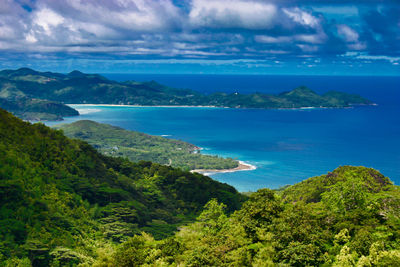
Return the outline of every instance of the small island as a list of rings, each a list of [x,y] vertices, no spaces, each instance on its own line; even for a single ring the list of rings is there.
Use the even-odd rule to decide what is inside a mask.
[[[281,93],[276,95],[260,93],[247,94],[233,93],[216,93],[208,95],[189,89],[177,89],[162,85],[154,81],[146,82],[127,81],[123,82],[112,81],[98,74],[87,74],[77,71],[73,71],[67,74],[37,71],[27,68],[23,68],[15,70],[6,70],[0,71],[0,107],[5,109],[26,120],[59,120],[66,116],[74,116],[80,113],[65,104],[104,104],[150,106],[200,106],[238,108],[281,109],[306,108],[339,108],[350,107],[354,105],[372,105],[371,101],[358,95],[335,91],[319,94],[304,86],[299,87],[291,91]]]

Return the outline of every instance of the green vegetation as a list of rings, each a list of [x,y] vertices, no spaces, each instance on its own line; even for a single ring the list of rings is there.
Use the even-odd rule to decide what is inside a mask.
[[[78,111],[68,106],[56,101],[50,101],[45,98],[39,97],[35,97],[35,93],[29,94],[24,92],[25,85],[19,83],[14,80],[12,75],[5,75],[6,71],[0,71],[0,107],[7,110],[17,116],[23,119],[32,121],[37,120],[62,120],[63,117],[79,115]],[[34,91],[38,85],[30,84],[32,90]],[[24,69],[20,69],[21,75],[24,73]]]
[[[84,141],[66,138],[61,131],[48,128],[41,123],[35,124],[24,122],[0,108],[0,266],[72,266],[82,262],[91,267],[95,260],[114,251],[117,244],[142,231],[150,233],[157,238],[163,238],[172,234],[179,226],[192,220],[210,199],[215,198],[229,206],[230,211],[238,209],[245,198],[229,185],[220,183],[200,174],[195,174],[170,167],[145,161],[134,163],[122,158],[108,157],[101,154]]]
[[[136,235],[120,246],[108,260],[109,266],[400,266],[400,188],[391,184],[390,180],[375,170],[363,167],[343,166],[323,176],[311,178],[277,193],[268,189],[262,189],[251,195],[249,200],[245,202],[241,209],[230,215],[225,214],[226,206],[215,200],[209,201],[195,223],[182,228],[175,236],[159,241],[146,234]]]
[[[84,140],[106,155],[115,156],[126,157],[130,160],[136,162],[141,160],[150,161],[157,163],[181,168],[186,170],[203,169],[230,169],[238,166],[238,162],[232,159],[226,159],[215,156],[205,155],[200,154],[200,149],[194,145],[181,141],[161,137],[157,136],[153,136],[138,132],[125,130],[121,128],[109,125],[86,120],[82,120],[69,124],[62,124],[56,127],[63,130],[64,134],[69,137]]]
[[[15,70],[6,70],[0,71],[0,98],[13,97],[14,100],[16,96],[55,101],[63,103],[86,104],[84,103],[101,104],[153,105],[169,105],[210,106],[240,108],[290,108],[313,107],[348,107],[355,104],[371,104],[370,101],[360,96],[338,92],[330,92],[320,95],[305,87],[299,87],[289,92],[285,92],[278,95],[271,95],[259,93],[247,94],[231,93],[233,94],[219,93],[207,95],[191,90],[170,88],[153,81],[149,82],[137,82],[133,81],[119,82],[109,80],[102,76],[94,74],[85,74],[78,71],[74,71],[66,75],[58,73],[44,72],[39,72],[26,68]],[[55,114],[63,116],[60,112]],[[18,114],[24,114],[23,110]]]
[[[251,94],[243,94],[235,93],[231,94],[221,93],[216,93],[209,96],[208,105],[221,106],[237,108],[290,108],[313,107],[329,107],[333,108],[344,107],[348,107],[352,105],[363,104],[372,104],[369,100],[357,95],[333,91],[320,95],[311,90],[305,86],[301,86],[291,91],[282,93],[278,95],[271,95],[259,93]]]
[[[25,97],[5,98],[0,98],[0,107],[7,110],[11,112],[15,115],[25,120],[33,121],[56,120],[62,120],[63,117],[70,116],[75,116],[79,115],[78,111],[66,105],[53,101],[44,100]]]

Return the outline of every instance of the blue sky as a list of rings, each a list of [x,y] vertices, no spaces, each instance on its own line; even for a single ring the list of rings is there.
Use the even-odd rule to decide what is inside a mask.
[[[181,0],[158,0],[0,0],[0,69],[26,66],[41,70],[67,72],[76,69],[87,72],[145,73],[286,74],[331,75],[400,75],[400,1],[341,1],[312,0],[306,1],[284,0]]]

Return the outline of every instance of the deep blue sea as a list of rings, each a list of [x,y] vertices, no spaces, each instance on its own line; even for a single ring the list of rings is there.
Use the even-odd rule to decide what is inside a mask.
[[[289,184],[293,184],[309,177],[324,174],[342,165],[366,166],[375,168],[396,183],[400,185],[400,77],[276,76],[248,75],[154,75],[119,74],[105,74],[108,78],[120,81],[129,80],[146,81],[153,80],[172,87],[193,89],[206,93],[218,91],[248,93],[256,92],[277,93],[293,89],[298,86],[305,85],[319,93],[334,90],[360,94],[378,104],[377,106],[363,106],[345,109],[273,110],[210,108],[112,107],[77,107],[83,114],[77,117],[66,118],[65,123],[83,119],[89,119],[155,135],[165,135],[171,138],[183,140],[204,148],[204,153],[236,158],[257,166],[256,170],[231,173],[221,173],[211,175],[214,179],[231,184],[241,191],[253,191],[263,187],[276,188]],[[49,125],[56,124],[50,121]]]

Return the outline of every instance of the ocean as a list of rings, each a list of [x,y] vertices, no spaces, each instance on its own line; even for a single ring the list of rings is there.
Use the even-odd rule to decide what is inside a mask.
[[[319,93],[334,90],[359,94],[375,102],[378,106],[361,106],[339,109],[314,109],[280,110],[210,108],[152,107],[109,107],[99,106],[91,107],[73,106],[81,112],[81,116],[66,118],[64,122],[88,119],[150,134],[187,141],[203,148],[203,153],[235,158],[256,166],[256,170],[227,173],[210,174],[213,179],[233,185],[240,191],[254,191],[260,188],[277,188],[289,184],[293,184],[310,177],[327,173],[342,165],[350,165],[371,167],[380,171],[397,184],[400,184],[400,77],[310,76],[225,75],[179,75],[103,74],[108,78],[120,81],[129,80],[146,81],[153,80],[172,87],[193,89],[204,93],[225,92],[254,93],[252,92],[275,93],[291,90],[300,85],[305,85]],[[58,122],[48,122],[49,126]]]

